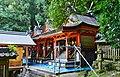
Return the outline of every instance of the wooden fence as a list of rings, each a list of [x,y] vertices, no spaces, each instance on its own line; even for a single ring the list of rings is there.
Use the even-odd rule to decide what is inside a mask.
[[[101,47],[104,53],[103,58],[107,59],[111,59],[120,60],[120,48],[112,48],[108,45],[105,45],[101,46]]]

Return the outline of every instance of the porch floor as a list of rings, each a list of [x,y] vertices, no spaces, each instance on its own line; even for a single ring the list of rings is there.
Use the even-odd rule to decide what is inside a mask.
[[[28,62],[29,67],[27,68],[30,70],[34,70],[35,71],[36,70],[38,72],[42,72],[52,74],[57,74],[61,73],[60,74],[64,73],[77,72],[79,71],[92,70],[88,67],[86,67],[82,68],[84,67],[80,68],[82,67],[70,68],[66,68],[60,67],[59,69],[59,67],[55,65],[51,65],[39,63],[33,62]],[[23,64],[27,63],[26,62],[24,58],[23,60]]]
[[[54,67],[53,65],[43,64],[32,63],[34,64],[30,65],[28,69],[33,70],[37,70],[35,71],[42,72],[52,74],[59,74],[60,72],[60,74],[64,73],[75,72],[87,70],[92,70],[88,67],[82,68],[79,67],[75,68],[66,68],[68,69],[64,68]]]

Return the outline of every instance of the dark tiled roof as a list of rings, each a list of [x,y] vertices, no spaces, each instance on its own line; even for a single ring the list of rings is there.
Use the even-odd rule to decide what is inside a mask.
[[[69,17],[69,19],[70,19],[75,22],[67,25],[65,26],[76,26],[81,23],[83,22],[84,23],[95,26],[99,26],[99,24],[95,18],[93,17],[86,16],[78,15],[71,14]]]
[[[18,56],[17,52],[9,52],[9,49],[7,48],[0,48],[0,58],[16,58]]]
[[[3,45],[13,44],[18,45],[24,46],[25,45],[36,45],[34,41],[33,41],[31,37],[24,32],[20,32],[8,31],[0,31],[0,44]]]
[[[85,24],[91,25],[89,26],[99,27],[99,24],[95,18],[93,17],[86,16],[78,15],[71,14],[69,17],[70,20],[74,21],[74,22],[66,24],[66,25],[62,27],[62,31],[67,30],[71,30],[69,29],[74,30],[73,28],[77,28],[78,26],[78,25],[86,23]],[[37,36],[33,37],[33,39],[37,39],[49,36],[52,36],[56,34],[61,34],[61,31],[58,32],[55,30],[56,29],[51,26],[47,24],[46,23],[47,32],[41,34]]]
[[[61,34],[62,32],[63,31],[56,32],[58,31],[54,30],[49,32],[43,33],[41,35],[33,37],[33,39],[37,39],[47,37],[53,36],[57,34]]]
[[[25,35],[26,37],[27,33],[25,32],[20,32],[12,31],[8,31],[0,30],[0,34],[7,34],[11,35],[9,34],[14,35],[23,35],[21,36]]]

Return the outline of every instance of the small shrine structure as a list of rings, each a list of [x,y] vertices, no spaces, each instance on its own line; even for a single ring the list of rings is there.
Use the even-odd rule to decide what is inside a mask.
[[[12,52],[14,53],[9,53],[9,49],[7,48],[0,48],[0,77],[8,77],[9,69],[9,59],[15,59],[18,55],[19,54]]]
[[[86,66],[86,63],[81,59],[79,55],[77,55],[74,53],[75,49],[73,48],[65,47],[68,46],[72,46],[74,45],[81,48],[80,49],[81,52],[90,64],[96,59],[96,55],[95,53],[96,49],[96,45],[95,42],[96,38],[95,38],[97,31],[98,33],[99,24],[93,16],[87,16],[77,15],[71,14],[67,23],[61,26],[62,28],[59,30],[57,30],[53,28],[48,24],[46,24],[41,32],[42,33],[36,34],[38,35],[33,36],[33,38],[37,45],[36,47],[37,49],[37,55],[39,59],[42,59],[42,61],[39,61],[44,63],[44,60],[51,60],[56,59],[56,62],[59,57],[60,57],[61,61],[70,62],[68,61],[73,61],[76,56],[76,61],[81,61],[81,66]],[[59,45],[64,47],[62,47],[61,46],[60,51],[59,53],[57,49],[54,48]]]
[[[9,70],[14,69],[12,70],[16,70],[16,67],[18,71],[18,66],[22,66],[22,59],[23,55],[22,57],[21,53],[24,54],[20,51],[22,50],[23,52],[23,47],[25,48],[26,58],[26,66],[28,66],[28,47],[35,45],[36,45],[34,41],[33,41],[29,35],[24,32],[20,32],[8,31],[4,31],[0,30],[0,77],[9,77]],[[13,52],[9,53],[10,50],[8,50],[8,45],[16,45],[18,47],[16,52],[12,53]],[[15,60],[12,60],[13,58]],[[11,60],[9,60],[10,58]]]

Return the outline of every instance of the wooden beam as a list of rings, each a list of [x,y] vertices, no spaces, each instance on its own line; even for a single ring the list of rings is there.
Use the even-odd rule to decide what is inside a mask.
[[[65,36],[71,36],[69,35],[73,32],[64,32]]]
[[[82,26],[80,26],[80,29],[87,30],[96,31],[94,32],[98,31],[98,27],[93,27],[86,25]]]
[[[58,40],[62,40],[66,38],[67,37],[63,37],[55,39],[58,41]]]
[[[28,67],[28,46],[25,47],[26,51],[26,67]]]
[[[73,33],[69,35],[71,37],[75,37],[79,35],[78,33]]]

